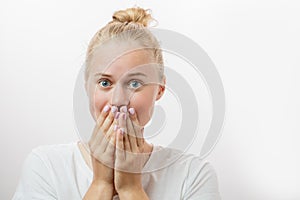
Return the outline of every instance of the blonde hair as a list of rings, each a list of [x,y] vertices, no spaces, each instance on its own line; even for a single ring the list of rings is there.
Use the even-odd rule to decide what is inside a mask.
[[[85,80],[87,80],[89,75],[89,64],[95,50],[99,46],[105,42],[113,38],[118,37],[123,41],[130,41],[137,42],[141,46],[152,52],[153,57],[159,65],[163,66],[163,58],[159,43],[153,34],[149,31],[148,26],[151,21],[155,21],[149,12],[151,10],[138,7],[135,7],[124,10],[115,11],[112,17],[113,20],[96,32],[89,43],[86,54],[86,58],[85,63],[86,63],[85,74]],[[161,80],[163,76],[163,67],[161,67],[159,72]]]

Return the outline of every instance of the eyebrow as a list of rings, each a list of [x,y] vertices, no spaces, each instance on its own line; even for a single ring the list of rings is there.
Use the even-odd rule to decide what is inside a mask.
[[[98,77],[96,76],[101,76],[112,77],[112,75],[101,73],[97,73],[93,76]]]
[[[128,74],[128,77],[137,76],[145,76],[146,78],[146,74],[139,72],[135,73]],[[99,76],[112,77],[112,75],[108,74],[100,73],[96,73],[95,76]]]

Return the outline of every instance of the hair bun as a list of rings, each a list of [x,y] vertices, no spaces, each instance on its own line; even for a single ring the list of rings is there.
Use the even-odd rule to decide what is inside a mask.
[[[128,24],[129,23],[131,22],[141,24],[146,28],[153,19],[150,13],[148,13],[149,9],[146,10],[142,8],[137,7],[135,8],[129,8],[125,10],[120,10],[115,12],[112,17],[113,19],[113,21],[115,21]]]

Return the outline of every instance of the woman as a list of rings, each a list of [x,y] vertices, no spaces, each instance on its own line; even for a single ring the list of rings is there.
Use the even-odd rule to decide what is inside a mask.
[[[158,42],[147,28],[152,18],[148,11],[141,8],[131,8],[114,12],[113,20],[96,33],[89,44],[86,57],[85,82],[85,88],[89,98],[90,112],[96,124],[88,143],[81,142],[68,144],[41,146],[33,149],[24,163],[22,176],[13,199],[85,199],[89,200],[98,199],[198,199],[220,199],[219,195],[216,175],[210,165],[194,155],[185,155],[182,151],[149,144],[143,137],[143,128],[151,118],[155,102],[163,96],[165,89],[166,78],[164,74],[162,53]]]

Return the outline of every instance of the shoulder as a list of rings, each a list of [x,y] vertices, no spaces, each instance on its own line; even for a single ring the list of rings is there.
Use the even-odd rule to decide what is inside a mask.
[[[207,161],[203,159],[198,156],[193,156],[190,161],[188,167],[185,183],[186,187],[184,196],[185,198],[183,199],[198,199],[217,200],[221,199],[219,192],[218,180],[216,172],[213,166]]]
[[[168,159],[173,158],[174,162],[173,165],[176,166],[180,166],[185,168],[187,178],[190,179],[194,179],[195,177],[196,176],[204,178],[205,177],[215,178],[216,177],[216,173],[212,165],[206,160],[197,155],[183,152],[183,151],[175,149],[169,148],[162,148],[160,149],[165,149],[165,153],[163,154],[167,155]]]
[[[21,179],[25,180],[40,181],[41,178],[45,179],[45,177],[50,180],[50,177],[54,174],[54,171],[63,171],[66,167],[70,160],[72,160],[72,156],[74,153],[75,148],[77,143],[73,142],[74,143],[65,144],[43,145],[38,146],[32,149],[30,153],[26,157],[22,167],[22,175]]]
[[[72,143],[61,144],[43,145],[38,146],[32,149],[31,153],[29,154],[34,155],[39,157],[42,159],[63,159],[67,158],[73,154],[75,150],[77,143],[75,142],[70,142]]]
[[[201,158],[200,156],[183,152],[179,150],[170,148],[156,147],[156,155],[154,154],[158,162],[155,164],[159,164],[160,166],[165,165],[166,167],[162,169],[167,177],[171,180],[176,180],[177,183],[181,182],[183,185],[183,199],[219,199],[218,182],[216,173],[212,165],[207,161]],[[176,177],[173,175],[176,174]]]
[[[184,167],[187,174],[186,175],[188,179],[193,179],[196,177],[194,176],[199,176],[204,178],[206,175],[206,179],[209,175],[209,177],[215,177],[216,175],[215,171],[212,165],[206,160],[197,155],[183,152],[179,150],[173,149],[168,149],[169,155],[173,155],[176,158],[174,162],[175,167],[177,165]]]
[[[60,169],[64,169],[67,163],[73,162],[72,161],[76,148],[77,143],[75,142],[70,142],[72,143],[64,144],[42,145],[36,147],[32,149],[30,153],[27,156],[24,163],[24,167],[27,169],[39,169],[39,170],[43,169],[52,171],[55,170]]]
[[[217,185],[217,177],[216,172],[213,166],[208,161],[204,160],[197,156],[196,156],[192,158],[189,164],[188,169],[187,180],[188,184],[193,181],[198,180],[198,182],[200,185],[209,180],[212,183],[216,185]]]
[[[74,151],[76,143],[71,143],[67,144],[44,145],[38,146],[32,149],[30,153],[27,155],[22,167],[22,171],[20,179],[13,199],[57,199],[57,193],[56,188],[57,178],[62,177],[66,172],[66,164],[72,155]]]
[[[183,151],[172,148],[165,147],[159,146],[154,146],[153,152],[152,152],[149,160],[144,169],[149,172],[153,171],[162,170],[170,172],[173,171],[181,172],[180,174],[185,177],[192,177],[196,173],[205,174],[209,174],[213,175],[215,172],[211,164],[196,155],[183,152]]]
[[[32,149],[31,153],[39,155],[44,155],[61,154],[65,154],[72,153],[77,144],[77,142],[69,142],[71,143],[60,144],[42,145],[36,147]]]
[[[207,162],[196,155],[184,152],[184,151],[172,148],[159,146],[155,146],[152,153],[151,157],[151,161],[157,165],[161,166],[161,168],[166,167],[171,168],[169,167],[174,167],[178,168],[179,167],[183,167],[187,169],[188,170],[200,169],[204,167],[208,167],[209,168],[211,167]]]

